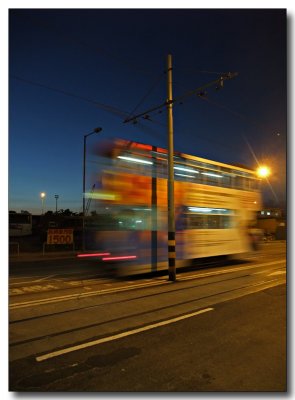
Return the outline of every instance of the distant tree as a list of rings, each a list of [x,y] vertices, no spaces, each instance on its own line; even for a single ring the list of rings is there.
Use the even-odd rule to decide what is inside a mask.
[[[58,211],[58,215],[67,216],[72,216],[77,215],[69,209],[61,209]]]
[[[72,216],[73,214],[73,212],[71,210],[67,209],[65,209],[63,213],[64,216]]]
[[[53,211],[47,211],[44,215],[48,216],[52,216],[53,215]]]

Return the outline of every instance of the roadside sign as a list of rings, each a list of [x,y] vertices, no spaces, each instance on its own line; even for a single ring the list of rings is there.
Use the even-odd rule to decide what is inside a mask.
[[[73,230],[72,228],[68,228],[66,229],[48,229],[47,232],[47,244],[73,244]]]

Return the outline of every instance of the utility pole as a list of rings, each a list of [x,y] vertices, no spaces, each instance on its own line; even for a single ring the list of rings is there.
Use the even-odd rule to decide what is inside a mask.
[[[172,56],[169,54],[167,57],[167,114],[168,136],[168,204],[168,277],[170,281],[176,281],[176,265],[175,261],[176,257],[175,248],[175,221],[174,198],[174,158],[173,115],[172,109],[173,105],[172,86]]]
[[[125,119],[124,124],[142,118],[147,119],[148,114],[159,110],[165,107],[167,108],[168,141],[168,185],[167,189],[168,215],[168,276],[170,281],[176,281],[176,270],[175,233],[175,220],[174,197],[174,156],[173,133],[173,118],[172,107],[176,102],[180,102],[193,95],[201,97],[205,95],[204,89],[205,89],[215,86],[216,89],[221,89],[224,85],[224,81],[232,79],[236,77],[239,73],[233,72],[223,73],[216,79],[173,99],[172,92],[172,56],[168,54],[167,59],[167,100],[161,104],[138,114]]]

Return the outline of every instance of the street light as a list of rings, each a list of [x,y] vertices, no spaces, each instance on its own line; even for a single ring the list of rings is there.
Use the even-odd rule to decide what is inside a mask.
[[[267,178],[270,174],[271,171],[270,170],[267,166],[261,166],[257,169],[257,173],[258,177],[263,178]]]
[[[59,196],[60,195],[56,195],[54,196],[56,200],[56,215],[57,213],[57,203]]]
[[[42,216],[44,212],[44,203],[46,195],[46,194],[45,192],[41,192],[40,194],[42,206]]]
[[[102,131],[102,128],[98,127],[93,129],[93,131],[89,133],[84,135],[84,141],[83,160],[83,223],[82,227],[83,233],[82,231],[83,239],[82,237],[83,243],[82,242],[83,252],[85,249],[85,193],[86,187],[85,189],[86,180],[85,182],[86,168],[86,141],[88,136],[95,134],[93,133],[98,133]]]

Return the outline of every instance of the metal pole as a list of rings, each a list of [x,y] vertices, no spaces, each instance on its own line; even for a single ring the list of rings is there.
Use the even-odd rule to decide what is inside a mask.
[[[168,276],[170,281],[176,281],[176,265],[175,261],[176,257],[175,248],[175,221],[174,198],[174,159],[173,130],[173,118],[172,107],[173,103],[172,90],[172,56],[168,54],[167,61],[167,111],[168,133]]]
[[[87,137],[95,133],[98,133],[103,129],[99,127],[100,128],[95,128],[91,133],[84,135],[84,139],[83,156],[83,205],[82,234],[82,248],[84,252],[85,250],[85,200],[86,180],[86,141]]]
[[[84,135],[84,141],[83,160],[83,211],[82,230],[82,248],[84,252],[85,250],[85,179],[86,161],[86,141],[87,135]]]
[[[44,192],[40,193],[41,198],[42,210],[42,216],[44,213],[44,203],[46,195],[46,194],[47,193]]]
[[[56,203],[56,213],[57,215],[57,210],[58,206],[57,208],[57,203],[59,196],[57,195],[55,195]]]
[[[153,158],[155,162],[153,162],[152,170],[151,185],[151,259],[152,271],[156,271],[158,262],[158,214],[157,185],[157,168],[156,157],[153,152]],[[152,151],[155,152],[157,151],[157,147],[152,145]]]

